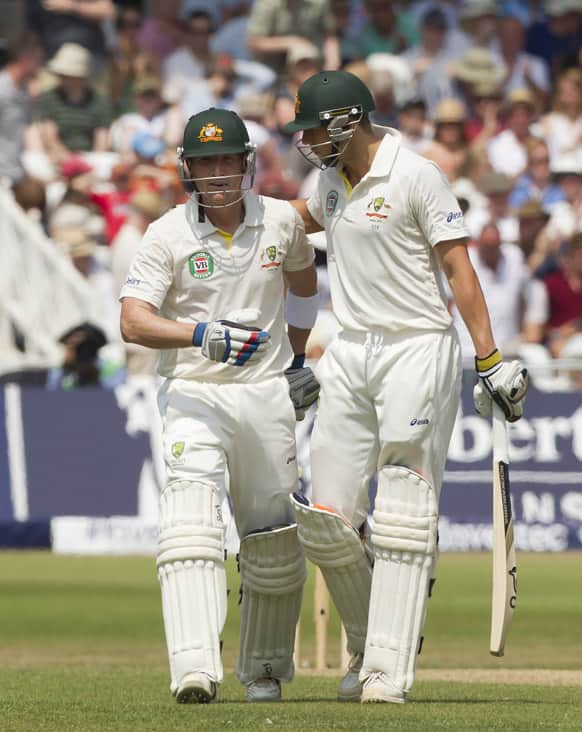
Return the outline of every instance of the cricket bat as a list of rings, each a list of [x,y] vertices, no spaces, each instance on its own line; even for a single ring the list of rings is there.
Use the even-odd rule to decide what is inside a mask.
[[[506,639],[516,603],[517,593],[516,562],[510,491],[507,429],[504,413],[494,402],[493,407],[493,547],[492,605],[490,646],[490,653],[495,656],[503,656]]]

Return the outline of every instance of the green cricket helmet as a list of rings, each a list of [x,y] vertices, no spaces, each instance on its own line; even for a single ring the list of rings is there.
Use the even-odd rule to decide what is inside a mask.
[[[327,155],[317,155],[317,149],[330,144],[326,142],[311,146],[298,142],[297,147],[310,163],[322,169],[337,164],[339,157],[346,147],[363,115],[375,110],[375,102],[369,89],[357,76],[345,71],[322,71],[308,78],[299,88],[295,103],[295,119],[284,127],[286,131],[292,133],[322,127],[326,127],[333,151]]]
[[[210,108],[191,117],[185,127],[182,145],[178,148],[179,170],[185,189],[195,195],[199,205],[212,208],[228,206],[240,201],[252,187],[254,183],[256,156],[256,148],[250,141],[246,126],[237,114],[229,110],[217,108]],[[242,163],[240,187],[225,189],[224,193],[241,192],[241,197],[227,204],[215,205],[202,201],[196,183],[203,181],[240,178],[240,175],[211,176],[200,178],[191,177],[185,165],[186,160],[204,157],[241,154]]]

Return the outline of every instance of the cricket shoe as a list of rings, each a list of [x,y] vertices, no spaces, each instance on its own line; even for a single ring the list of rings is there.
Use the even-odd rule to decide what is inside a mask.
[[[278,679],[263,677],[249,683],[246,687],[246,702],[281,702],[281,685]]]
[[[339,685],[337,695],[338,701],[347,702],[360,702],[362,691],[362,684],[359,679],[359,674],[362,667],[363,657],[363,653],[356,653],[352,655],[349,663],[347,672],[342,679]]]
[[[217,684],[209,678],[207,674],[203,673],[194,672],[185,675],[178,690],[176,691],[175,696],[178,703],[187,704],[204,704],[213,702],[216,698],[217,692]]]
[[[402,704],[407,702],[405,693],[394,685],[385,673],[381,672],[372,672],[363,682],[363,687],[361,699],[361,703],[397,703]]]

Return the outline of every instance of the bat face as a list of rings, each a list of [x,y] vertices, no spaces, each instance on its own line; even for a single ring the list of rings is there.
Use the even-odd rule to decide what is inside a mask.
[[[517,599],[517,573],[511,503],[506,427],[504,416],[494,410],[493,435],[494,456],[493,463],[493,575],[490,653],[496,656],[504,655],[505,640],[512,618]]]

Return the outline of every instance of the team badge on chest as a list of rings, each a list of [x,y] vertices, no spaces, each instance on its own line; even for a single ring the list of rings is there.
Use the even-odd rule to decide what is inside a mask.
[[[190,274],[196,279],[206,279],[212,276],[214,272],[214,260],[211,254],[206,251],[197,251],[190,256],[188,262]]]
[[[278,249],[276,245],[270,245],[263,250],[261,254],[261,260],[268,260],[261,264],[261,268],[266,269],[274,268],[278,268],[281,264],[280,257],[278,259]]]
[[[339,196],[337,190],[332,190],[328,192],[326,200],[325,211],[326,216],[331,217],[334,213],[336,209],[338,201]]]

